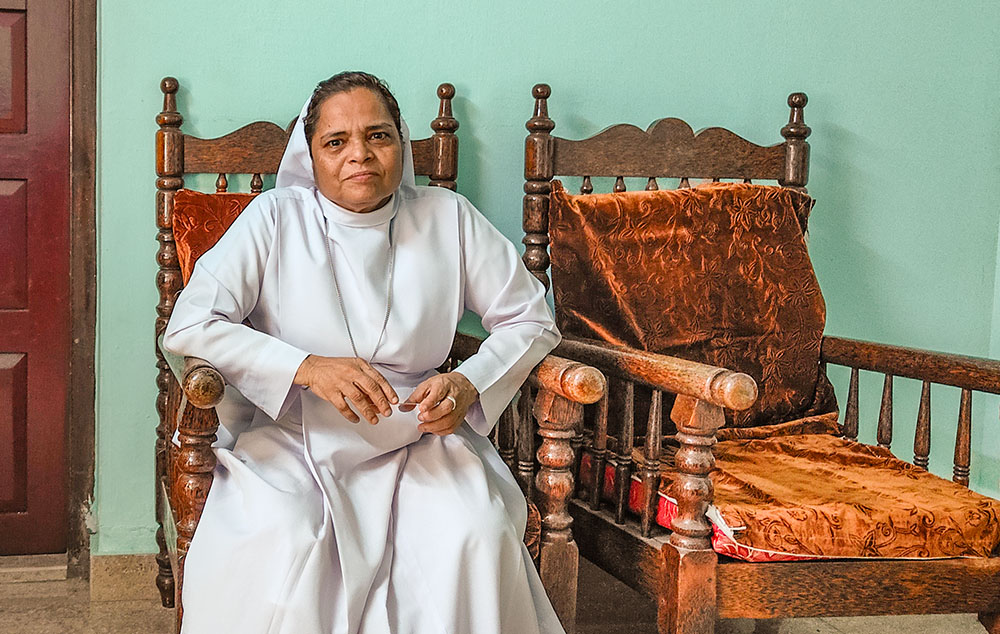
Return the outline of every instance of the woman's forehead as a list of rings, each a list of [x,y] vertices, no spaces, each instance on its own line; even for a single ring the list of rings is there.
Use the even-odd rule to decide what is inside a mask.
[[[381,98],[372,91],[365,88],[356,88],[349,91],[336,93],[328,97],[320,104],[317,125],[318,131],[328,132],[349,131],[353,129],[365,129],[382,125],[394,127],[392,118]]]

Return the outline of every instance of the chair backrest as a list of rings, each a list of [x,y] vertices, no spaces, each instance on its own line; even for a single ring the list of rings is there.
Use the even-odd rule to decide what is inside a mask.
[[[694,132],[686,122],[673,117],[657,120],[646,130],[627,124],[614,125],[586,139],[573,140],[551,135],[556,123],[548,117],[547,102],[552,90],[545,84],[536,84],[532,91],[535,99],[534,114],[526,124],[529,134],[525,143],[525,194],[523,199],[524,261],[530,271],[548,288],[549,245],[548,207],[552,179],[558,176],[582,177],[581,194],[593,193],[592,178],[611,177],[615,179],[614,192],[626,191],[625,177],[647,178],[646,190],[659,189],[658,178],[679,178],[679,188],[688,188],[690,179],[733,179],[745,182],[756,180],[777,181],[780,185],[804,191],[808,180],[809,146],[806,140],[812,130],[804,123],[803,111],[808,99],[804,93],[793,93],[788,97],[789,121],[780,131],[786,141],[770,146],[757,145],[724,128],[713,127]]]

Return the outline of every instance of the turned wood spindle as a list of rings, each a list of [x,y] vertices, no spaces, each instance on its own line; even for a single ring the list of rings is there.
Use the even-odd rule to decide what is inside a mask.
[[[576,434],[583,415],[583,406],[544,389],[538,391],[532,410],[538,426],[538,434],[542,440],[537,452],[539,467],[535,480],[535,486],[539,493],[537,502],[542,518],[542,531],[539,566],[541,577],[561,621],[568,631],[573,631],[576,611],[576,587],[578,575],[578,548],[573,538],[571,528],[573,521],[568,509],[571,494],[574,489],[574,476],[570,469],[574,459],[570,441]]]
[[[847,439],[857,441],[859,432],[859,369],[851,367],[851,372],[848,397],[845,412],[843,431],[843,437]]]
[[[721,182],[721,179],[718,177],[713,177],[710,182],[717,183]]]
[[[748,178],[744,178],[743,181],[744,184],[752,184],[752,179]]]
[[[676,438],[680,446],[674,458],[678,476],[670,491],[677,502],[678,512],[671,525],[672,533],[669,540],[675,547],[690,550],[711,550],[711,526],[705,515],[714,498],[714,488],[709,476],[716,463],[711,449],[716,443],[715,434],[725,421],[723,411],[720,407],[689,397],[681,395],[676,398],[671,417],[678,429]]]
[[[650,401],[643,459],[642,479],[644,496],[641,519],[641,532],[644,537],[649,537],[655,524],[656,515],[658,508],[660,480],[660,459],[662,443],[662,391],[653,389]]]
[[[783,177],[778,182],[783,186],[799,188],[804,192],[808,181],[809,157],[809,145],[806,140],[811,133],[811,129],[804,122],[804,108],[808,101],[806,93],[797,92],[789,95],[787,102],[790,109],[789,121],[781,130],[781,134],[785,139],[785,163]]]
[[[676,438],[680,445],[675,457],[677,475],[669,493],[677,502],[677,514],[671,523],[671,535],[662,550],[661,587],[659,593],[659,631],[692,634],[713,631],[716,618],[716,584],[704,581],[716,579],[718,558],[711,546],[712,529],[706,514],[714,498],[714,490],[710,475],[715,463],[712,448],[716,441],[715,434],[725,421],[722,408],[688,396],[678,395],[670,414],[678,430]]]
[[[505,463],[512,473],[516,473],[517,469],[515,454],[515,434],[518,415],[514,403],[513,403],[506,408],[501,416],[497,431],[497,444],[498,452]]]
[[[253,173],[250,182],[250,192],[254,194],[258,194],[262,192],[263,186],[263,181],[260,173]]]
[[[690,182],[688,177],[681,177],[680,179],[678,189],[687,189],[691,188]]]
[[[526,385],[522,386],[520,403],[520,420],[516,435],[516,448],[517,464],[515,474],[522,491],[529,502],[533,500],[534,454],[533,409],[533,389]]]
[[[878,445],[887,449],[891,447],[893,428],[893,405],[892,401],[893,391],[893,375],[887,373],[885,377],[881,403],[879,412],[877,430],[877,441]]]
[[[963,389],[961,395],[956,442],[954,456],[953,481],[968,488],[970,476],[971,432],[972,416],[972,392],[968,389]]]
[[[584,175],[580,190],[580,194],[589,194],[593,193],[593,187],[591,177]]]
[[[613,191],[616,193],[626,192],[626,187],[623,176],[617,176],[614,184]]]
[[[655,177],[649,177],[645,189],[647,191],[655,191],[659,189],[657,182]]]
[[[429,181],[430,185],[449,189],[454,191],[457,187],[457,167],[458,139],[455,133],[459,127],[459,122],[454,117],[452,111],[452,101],[455,95],[455,87],[449,83],[443,83],[438,86],[437,93],[440,101],[438,115],[431,123],[433,144],[435,153],[435,159]]]
[[[915,433],[914,446],[914,465],[927,470],[931,438],[931,416],[930,401],[931,383],[923,380]]]
[[[227,177],[225,173],[219,173],[215,185],[216,189],[216,193],[226,193],[228,188],[228,181]]]
[[[181,411],[187,410],[186,415],[181,418],[178,430],[180,447],[177,453],[175,467],[177,471],[175,485],[177,494],[171,493],[171,502],[177,517],[177,577],[183,580],[184,561],[212,484],[216,458],[211,446],[216,439],[215,431],[218,422],[214,409],[201,409],[193,407],[185,397],[180,404]]]
[[[609,399],[606,392],[597,405],[594,439],[591,456],[592,460],[593,478],[591,486],[589,505],[592,509],[599,510],[605,481],[605,469],[607,461],[608,415]]]
[[[622,413],[622,426],[618,446],[618,450],[615,455],[615,522],[620,525],[624,523],[628,506],[628,497],[630,489],[632,472],[632,453],[634,446],[634,382],[624,380],[621,391],[622,397],[621,409]]]
[[[548,289],[550,285],[548,271],[550,260],[547,248],[549,243],[548,226],[548,206],[554,167],[552,157],[553,140],[550,133],[556,126],[547,114],[547,99],[552,92],[547,84],[536,84],[532,91],[535,101],[534,114],[525,124],[529,134],[525,142],[525,176],[522,225],[525,234],[522,240],[526,247],[522,258],[529,271]]]
[[[158,569],[156,582],[164,607],[173,607],[175,588],[161,520],[164,505],[160,482],[166,476],[168,446],[166,408],[171,371],[156,342],[165,328],[173,307],[174,297],[181,287],[181,278],[172,231],[173,196],[183,185],[183,135],[180,129],[183,119],[176,107],[176,94],[180,86],[175,78],[167,77],[159,83],[163,97],[163,108],[156,118],[158,129],[156,133],[156,219],[158,248],[156,258],[158,268],[155,280],[159,295],[153,334],[157,373],[156,379],[157,393],[155,404],[158,415],[155,448],[157,528],[156,538],[159,548],[156,558]]]

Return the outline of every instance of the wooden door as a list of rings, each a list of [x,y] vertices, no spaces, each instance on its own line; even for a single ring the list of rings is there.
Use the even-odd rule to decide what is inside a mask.
[[[67,538],[65,445],[69,373],[70,291],[69,190],[70,0],[0,0],[0,555],[65,551]]]

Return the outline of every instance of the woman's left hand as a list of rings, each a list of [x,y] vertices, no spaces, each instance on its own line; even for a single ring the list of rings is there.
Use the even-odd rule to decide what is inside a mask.
[[[443,436],[453,433],[462,423],[469,408],[478,398],[479,392],[466,377],[457,371],[433,376],[419,384],[413,392],[400,406],[400,411],[409,411],[416,407],[419,411],[418,420],[422,421],[417,429],[422,432]]]

